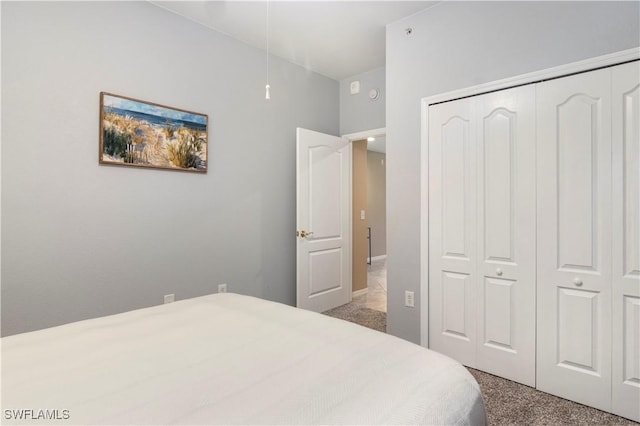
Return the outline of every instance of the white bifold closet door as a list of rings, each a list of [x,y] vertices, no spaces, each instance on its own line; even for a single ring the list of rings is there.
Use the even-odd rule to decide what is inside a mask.
[[[550,81],[537,85],[538,238],[537,361],[537,387],[541,390],[608,411],[611,407],[611,241],[612,230],[611,213],[611,69],[596,71]]]
[[[612,412],[640,422],[640,61],[616,67],[612,69],[612,156],[614,189],[612,193],[613,199],[613,276],[612,289],[613,305]]]
[[[429,348],[447,355],[470,367],[475,367],[477,338],[476,327],[478,289],[476,263],[476,138],[474,110],[475,97],[429,106],[429,304]]]
[[[535,386],[535,129],[534,86],[530,85],[431,106],[429,110],[429,334],[429,347],[452,357],[467,365],[529,385]]]
[[[535,126],[535,86],[529,85],[479,96],[476,100],[478,157],[477,192],[477,225],[478,304],[477,323],[478,327],[477,368],[531,386],[535,386],[536,296],[536,228],[535,205],[536,201]]]

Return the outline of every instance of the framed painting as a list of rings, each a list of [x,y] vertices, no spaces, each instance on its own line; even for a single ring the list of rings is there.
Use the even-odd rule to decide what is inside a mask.
[[[100,92],[100,135],[99,162],[102,164],[165,169],[203,173],[207,173],[208,159],[208,119],[207,115],[104,92]]]

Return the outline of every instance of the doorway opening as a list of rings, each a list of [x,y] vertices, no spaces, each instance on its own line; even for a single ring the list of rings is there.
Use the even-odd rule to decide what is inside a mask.
[[[352,193],[352,304],[382,312],[387,311],[386,245],[386,129],[376,129],[346,136],[353,144]]]

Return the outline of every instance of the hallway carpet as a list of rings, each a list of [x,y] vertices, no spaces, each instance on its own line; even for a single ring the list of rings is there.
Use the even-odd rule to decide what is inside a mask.
[[[349,303],[324,312],[325,315],[341,319],[361,325],[382,332],[386,332],[386,314],[387,313],[364,307],[354,303]]]

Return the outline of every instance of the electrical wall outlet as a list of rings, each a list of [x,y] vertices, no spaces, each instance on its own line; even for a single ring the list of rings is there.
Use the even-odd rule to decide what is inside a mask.
[[[218,293],[226,293],[227,291],[227,284],[225,283],[218,285]]]
[[[175,294],[169,294],[164,296],[164,302],[165,304],[174,302],[175,300]]]
[[[415,304],[414,293],[415,292],[409,291],[405,291],[405,306],[413,308]]]

